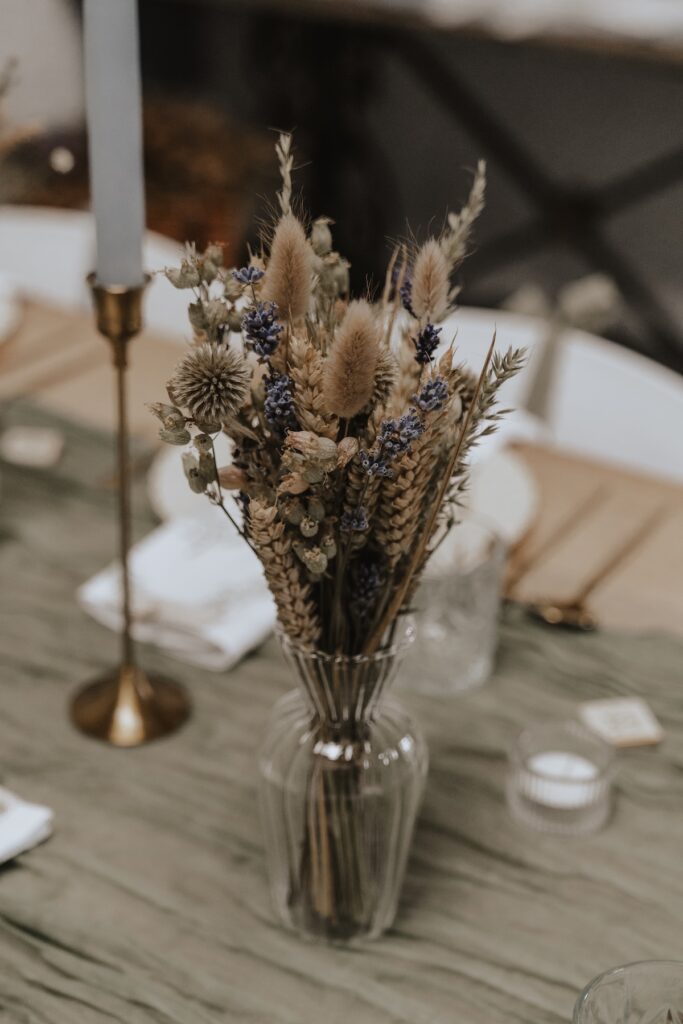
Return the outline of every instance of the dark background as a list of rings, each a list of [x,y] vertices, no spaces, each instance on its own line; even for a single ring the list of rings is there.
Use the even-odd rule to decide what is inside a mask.
[[[379,275],[387,254],[387,238],[401,237],[410,228],[422,235],[440,224],[447,210],[466,196],[470,173],[480,155],[489,163],[488,205],[478,231],[478,247],[465,269],[463,301],[494,306],[524,281],[539,281],[551,294],[560,283],[599,268],[617,277],[631,306],[619,331],[624,341],[680,368],[683,357],[681,242],[683,222],[683,73],[675,59],[569,45],[501,42],[469,36],[422,31],[396,17],[379,25],[270,7],[246,7],[219,0],[203,3],[174,0],[141,0],[143,64],[147,86],[201,94],[247,124],[296,128],[297,147],[306,166],[301,176],[312,214],[326,213],[338,220],[337,239],[352,261],[356,287],[368,273]]]
[[[149,225],[176,239],[225,240],[230,259],[240,260],[246,238],[256,238],[263,197],[274,195],[274,129],[294,129],[300,168],[296,179],[311,215],[327,214],[336,220],[335,242],[351,261],[355,289],[381,277],[393,239],[437,231],[447,211],[465,199],[476,160],[486,157],[489,173],[488,200],[462,280],[462,302],[496,307],[521,285],[538,283],[551,300],[561,284],[597,270],[615,277],[627,302],[611,337],[683,370],[683,292],[681,288],[683,207],[683,49],[650,50],[594,40],[505,42],[482,35],[429,30],[415,18],[422,0],[386,0],[382,20],[369,20],[369,4],[338,0],[334,17],[326,0],[139,0],[146,109],[146,176]],[[5,200],[86,207],[89,195],[83,123],[66,126],[13,157],[25,174],[4,175]],[[43,173],[54,145],[66,143],[77,156],[71,174]],[[38,45],[26,74],[43,91]],[[79,0],[51,0],[55,3],[79,11]]]

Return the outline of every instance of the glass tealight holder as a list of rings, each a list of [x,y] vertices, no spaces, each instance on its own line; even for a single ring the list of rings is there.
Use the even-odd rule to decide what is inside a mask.
[[[683,962],[669,961],[644,961],[614,968],[598,976],[584,990],[576,1003],[573,1019],[574,1024],[683,1024]]]
[[[575,721],[535,725],[523,732],[511,750],[507,782],[507,802],[513,817],[523,824],[541,831],[571,836],[585,835],[598,830],[605,824],[610,814],[614,765],[613,748]]]
[[[482,685],[492,673],[498,641],[498,625],[506,550],[504,542],[483,520],[471,518],[454,527],[430,558],[414,602],[417,630],[417,641],[403,677],[403,685],[415,691],[445,696],[466,692]]]

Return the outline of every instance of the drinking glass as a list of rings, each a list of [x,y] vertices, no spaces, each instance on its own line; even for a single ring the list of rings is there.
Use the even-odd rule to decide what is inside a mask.
[[[573,1020],[574,1024],[683,1024],[683,962],[667,961],[646,961],[613,968],[594,979],[580,995],[575,1008]]]
[[[417,642],[402,678],[403,685],[415,690],[440,695],[449,695],[473,689],[483,684],[492,673],[498,639],[498,622],[506,549],[503,541],[484,520],[471,518],[456,526],[432,556],[415,599]]]

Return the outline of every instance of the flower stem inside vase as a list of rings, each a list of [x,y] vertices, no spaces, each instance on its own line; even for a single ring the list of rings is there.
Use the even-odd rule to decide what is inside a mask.
[[[426,747],[405,713],[394,700],[380,698],[413,634],[410,630],[405,642],[367,657],[345,657],[295,649],[284,639],[283,648],[301,683],[303,692],[283,699],[299,717],[297,723],[274,720],[275,735],[262,762],[262,776],[266,776],[266,830],[269,835],[271,879],[276,904],[285,922],[307,936],[339,944],[379,935],[393,919],[426,769]]]

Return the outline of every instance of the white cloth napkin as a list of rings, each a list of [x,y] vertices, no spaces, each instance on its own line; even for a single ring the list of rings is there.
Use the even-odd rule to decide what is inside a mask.
[[[0,788],[0,864],[8,861],[47,839],[52,834],[53,813],[50,808],[24,801],[7,789]]]
[[[138,641],[156,644],[178,659],[216,672],[228,669],[267,638],[275,624],[275,608],[264,578],[260,562],[244,541],[231,530],[220,512],[216,510],[216,520],[177,519],[162,525],[133,547],[130,556],[134,619],[133,635]],[[120,573],[116,562],[83,584],[77,594],[80,605],[101,624],[116,630],[121,628]]]

